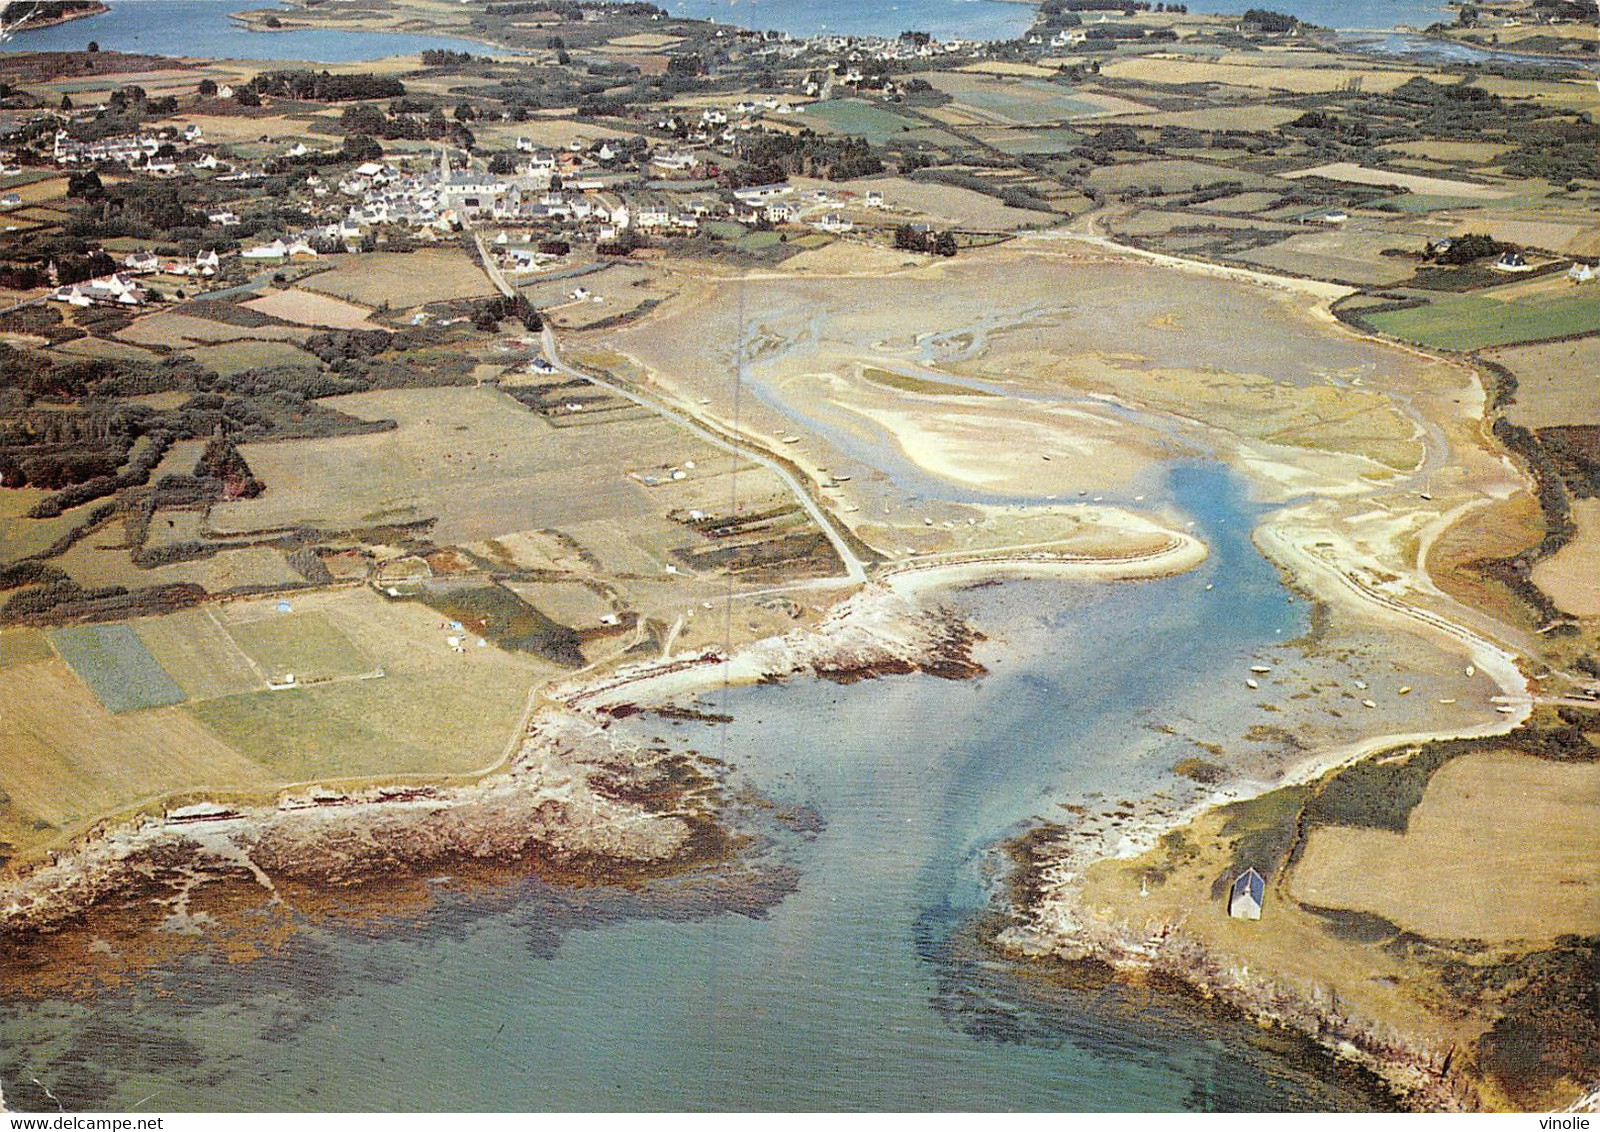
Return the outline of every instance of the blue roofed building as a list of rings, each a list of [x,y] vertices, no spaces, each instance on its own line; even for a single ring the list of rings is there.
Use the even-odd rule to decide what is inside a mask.
[[[1254,920],[1260,919],[1264,898],[1265,880],[1253,867],[1249,867],[1242,873],[1237,876],[1230,891],[1228,906],[1228,912],[1231,917]]]

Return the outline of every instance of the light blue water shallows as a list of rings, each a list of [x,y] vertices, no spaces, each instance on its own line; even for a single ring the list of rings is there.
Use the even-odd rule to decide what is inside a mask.
[[[178,55],[221,59],[288,60],[330,63],[365,61],[436,48],[488,52],[484,45],[456,37],[401,33],[321,30],[252,31],[228,18],[231,12],[271,7],[270,0],[251,3],[240,0],[112,0],[108,13],[20,33],[0,47],[0,51],[82,51],[91,39],[107,50],[158,55]]]
[[[757,919],[709,905],[685,915],[681,902],[707,881],[676,882],[678,903],[649,907],[651,893],[556,889],[533,882],[488,891],[444,892],[434,911],[375,932],[312,926],[281,956],[238,965],[193,961],[88,1001],[0,1002],[0,1072],[13,1105],[45,1105],[26,1082],[37,1075],[71,1106],[122,1109],[151,1094],[149,1109],[1006,1109],[1363,1108],[1377,1101],[1321,1060],[1259,1048],[1260,1032],[1141,991],[1065,992],[1024,976],[972,943],[972,921],[990,906],[998,842],[1065,800],[1099,792],[1109,801],[1173,786],[1171,741],[1145,724],[1249,713],[1229,699],[1217,667],[1293,637],[1305,624],[1247,538],[1252,516],[1223,472],[1188,466],[1174,472],[1173,492],[1215,550],[1207,565],[1186,577],[1117,586],[1021,581],[951,596],[992,636],[982,655],[991,672],[966,683],[904,675],[843,686],[806,680],[731,692],[727,729],[637,717],[634,731],[729,759],[734,778],[786,806],[813,806],[827,824],[814,838],[780,834],[770,855],[794,868],[795,888]]]

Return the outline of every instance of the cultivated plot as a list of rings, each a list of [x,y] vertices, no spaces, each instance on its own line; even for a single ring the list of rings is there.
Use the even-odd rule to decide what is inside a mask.
[[[69,627],[52,631],[49,639],[55,650],[110,712],[119,713],[179,703],[186,699],[183,690],[162,667],[128,624],[108,624]]]

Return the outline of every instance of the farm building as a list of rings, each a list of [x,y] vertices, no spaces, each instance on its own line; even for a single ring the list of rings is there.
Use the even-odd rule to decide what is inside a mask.
[[[1228,904],[1228,914],[1234,918],[1256,920],[1260,919],[1264,898],[1264,879],[1253,867],[1249,867],[1235,879],[1230,892]]]

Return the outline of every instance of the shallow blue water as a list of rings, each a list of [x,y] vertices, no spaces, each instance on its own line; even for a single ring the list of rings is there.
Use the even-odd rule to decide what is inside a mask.
[[[155,54],[224,58],[309,61],[331,63],[363,61],[436,48],[484,51],[483,46],[456,37],[372,32],[305,30],[254,32],[227,18],[230,12],[271,6],[266,0],[113,0],[108,13],[51,27],[24,31],[0,46],[3,51],[80,51],[92,40],[107,50]]]
[[[1219,688],[1237,688],[1249,658],[1305,627],[1248,537],[1252,511],[1227,476],[1210,467],[1178,467],[1171,490],[1213,544],[1213,559],[1188,577],[1120,586],[1019,582],[949,595],[993,638],[981,653],[990,673],[966,683],[900,676],[846,686],[806,681],[708,695],[736,721],[723,727],[635,716],[630,733],[727,759],[732,783],[820,816],[820,832],[773,828],[755,857],[768,875],[759,900],[708,875],[660,883],[643,892],[557,889],[532,880],[467,891],[443,885],[430,912],[360,929],[308,925],[283,954],[243,965],[188,959],[93,1000],[0,1004],[0,1072],[12,1104],[43,1104],[28,1079],[37,1076],[71,1107],[231,1108],[1022,1109],[1362,1108],[1375,1100],[1320,1059],[1266,1047],[1255,1028],[1197,1016],[1184,1002],[1117,987],[1062,989],[1018,973],[974,944],[973,921],[990,907],[998,842],[1065,800],[1131,797],[1170,788],[1176,740],[1144,725],[1174,719],[1223,730],[1240,711]]]

